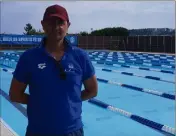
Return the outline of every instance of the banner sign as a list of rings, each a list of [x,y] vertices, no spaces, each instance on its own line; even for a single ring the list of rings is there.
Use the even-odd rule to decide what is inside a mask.
[[[73,46],[78,46],[78,37],[74,35],[75,36],[71,35],[67,35],[66,37],[70,42]]]
[[[1,34],[0,37],[0,44],[13,45],[38,45],[40,44],[43,37],[44,36],[36,35],[11,35]],[[77,44],[78,39],[77,41],[77,36],[76,36],[69,35],[65,37],[70,41],[70,43],[74,45],[72,46],[77,46],[78,42]]]

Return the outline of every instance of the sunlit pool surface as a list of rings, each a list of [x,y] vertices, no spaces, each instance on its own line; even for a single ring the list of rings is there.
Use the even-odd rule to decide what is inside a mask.
[[[144,91],[140,91],[133,88],[122,86],[122,84],[135,87],[141,88],[145,90],[150,90],[168,94],[172,96],[174,95],[174,88],[175,84],[174,75],[174,67],[175,57],[170,55],[155,55],[143,53],[139,54],[135,53],[125,53],[105,51],[88,51],[89,55],[95,68],[98,80],[99,90],[98,95],[95,99],[103,103],[105,103],[114,107],[144,118],[170,127],[175,128],[174,104],[174,100],[167,98],[158,96]],[[83,110],[82,117],[84,125],[85,136],[138,136],[161,136],[164,134],[147,126],[133,120],[130,117],[124,116],[123,112],[112,111],[87,101],[83,101]],[[24,136],[25,134],[27,123],[27,119],[25,115],[25,111],[26,105],[17,106],[8,101],[8,93],[12,76],[12,73],[8,71],[13,71],[21,53],[16,51],[5,51],[0,53],[0,65],[1,69],[0,74],[1,83],[0,87],[1,91],[1,118],[20,136]],[[116,82],[114,84],[110,81]],[[21,106],[22,109],[18,108]]]

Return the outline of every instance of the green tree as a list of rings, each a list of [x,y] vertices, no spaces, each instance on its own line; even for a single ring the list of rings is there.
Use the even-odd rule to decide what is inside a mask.
[[[81,37],[82,36],[85,36],[90,35],[85,31],[84,31],[80,32]]]
[[[35,35],[44,35],[45,34],[42,30],[38,29],[40,30],[36,30]]]
[[[114,28],[107,27],[109,28],[105,28],[97,30],[92,31],[90,35],[97,36],[128,36],[129,34],[129,33],[128,29],[121,27],[112,27]]]
[[[25,31],[24,34],[28,35],[32,35],[30,34],[35,32],[35,29],[33,29],[32,25],[29,23],[27,24],[26,25],[24,28]]]
[[[37,29],[33,28],[32,24],[29,23],[25,25],[27,26],[24,27],[25,32],[22,34],[31,35],[44,35],[44,32],[43,31],[39,29],[40,30],[35,30]]]

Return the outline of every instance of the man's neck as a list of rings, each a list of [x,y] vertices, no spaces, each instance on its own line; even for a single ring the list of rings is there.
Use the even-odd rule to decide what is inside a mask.
[[[54,41],[47,39],[46,42],[46,50],[50,53],[57,53],[58,51],[58,53],[64,50],[64,39],[59,41]]]

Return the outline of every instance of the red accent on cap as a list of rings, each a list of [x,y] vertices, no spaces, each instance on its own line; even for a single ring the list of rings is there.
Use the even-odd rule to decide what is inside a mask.
[[[47,20],[51,18],[52,17],[58,17],[65,21],[68,21],[69,23],[69,19],[67,11],[65,8],[59,5],[54,5],[47,7],[47,9],[45,11],[43,18],[43,20]]]

